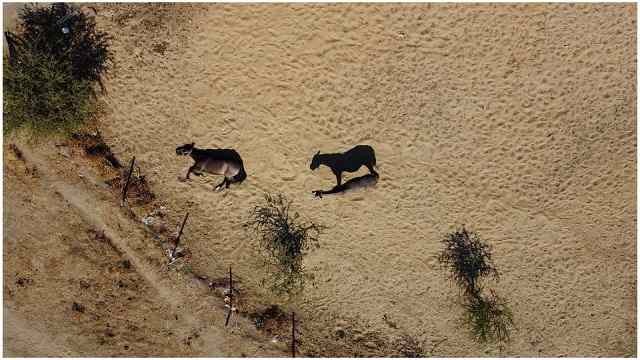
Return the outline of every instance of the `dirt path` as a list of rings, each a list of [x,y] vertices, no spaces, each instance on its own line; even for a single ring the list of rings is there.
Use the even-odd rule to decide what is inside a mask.
[[[52,354],[65,354],[66,352],[64,347],[60,345],[61,341],[55,338],[53,334],[48,333],[45,329],[38,328],[38,324],[26,320],[17,312],[4,304],[3,307],[3,328],[12,330],[4,340],[3,356],[8,357],[23,357],[26,353],[30,356],[42,357],[46,357]]]
[[[146,235],[138,229],[142,226],[129,218],[112,202],[106,202],[95,189],[87,188],[100,182],[89,169],[82,169],[82,182],[71,181],[62,174],[70,169],[59,166],[59,161],[52,169],[53,161],[26,146],[20,146],[25,163],[37,169],[39,178],[68,204],[78,212],[85,223],[103,234],[131,265],[158,294],[158,300],[167,304],[171,313],[176,314],[175,321],[171,321],[170,328],[181,338],[192,339],[194,333],[203,340],[197,343],[197,353],[208,356],[235,356],[250,354],[257,356],[268,354],[279,354],[278,350],[265,340],[252,341],[243,337],[248,331],[250,324],[244,320],[240,322],[241,329],[230,330],[221,327],[223,316],[222,311],[212,303],[217,300],[203,289],[193,285],[188,279],[178,278],[177,274],[168,271],[157,244],[144,244]],[[22,320],[19,314],[12,313],[5,328],[10,324],[21,323],[7,340],[15,342],[15,354],[24,354],[21,347],[25,339],[34,338],[33,330],[28,322]],[[43,347],[47,342],[36,343],[36,353],[47,355],[53,351],[59,353],[63,350]],[[41,349],[37,350],[38,343],[44,345]],[[45,339],[46,335],[35,338]],[[33,348],[29,353],[33,355]]]

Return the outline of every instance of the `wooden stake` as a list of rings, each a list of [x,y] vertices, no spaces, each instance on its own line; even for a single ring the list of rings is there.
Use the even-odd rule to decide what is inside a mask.
[[[173,259],[175,255],[175,250],[176,252],[182,233],[183,233],[183,229],[186,223],[189,213],[187,212],[181,225],[179,232],[177,236],[175,245],[171,253],[171,258]]]
[[[296,351],[295,346],[296,342],[295,335],[295,314],[296,313],[292,312],[292,345],[291,343],[292,349],[292,357],[296,358]]]
[[[229,268],[229,293],[228,295],[230,299],[229,308],[229,309],[225,322],[225,327],[228,325],[230,317],[232,312],[233,304],[233,293],[232,278],[232,274],[231,265]]]
[[[121,206],[125,206],[124,205],[126,201],[126,197],[128,189],[129,183],[130,185],[130,181],[133,171],[133,169],[135,161],[135,156],[134,156],[131,161],[130,169],[125,185],[123,189],[122,195],[122,199]]]

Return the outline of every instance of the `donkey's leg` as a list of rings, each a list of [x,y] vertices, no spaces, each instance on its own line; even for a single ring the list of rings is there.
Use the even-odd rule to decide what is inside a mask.
[[[337,182],[337,186],[340,186],[341,184],[341,172],[334,172],[334,173],[336,177]]]
[[[214,191],[217,191],[222,188],[222,186],[226,184],[227,179],[225,178],[221,183],[216,186],[215,185]]]
[[[192,165],[188,170],[185,178],[186,180],[190,179],[189,177],[190,173],[194,171],[196,167],[196,164]]]
[[[372,174],[376,176],[380,175],[374,170],[372,163],[369,163],[367,164],[366,165],[370,172],[370,174]]]

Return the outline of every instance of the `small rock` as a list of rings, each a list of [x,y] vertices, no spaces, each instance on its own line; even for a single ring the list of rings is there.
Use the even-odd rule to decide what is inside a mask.
[[[366,347],[373,349],[377,348],[377,346],[374,342],[370,341],[366,342],[363,345]]]
[[[25,286],[30,284],[33,283],[33,280],[29,278],[26,278],[20,277],[16,280],[16,284],[20,286]]]
[[[148,227],[155,233],[162,233],[166,231],[167,229],[165,224],[161,222],[157,222]]]
[[[68,148],[67,147],[63,147],[59,149],[59,154],[62,156],[66,158],[70,158],[70,152]]]
[[[344,338],[346,334],[344,329],[340,327],[336,327],[334,330],[334,334],[338,337],[340,338]]]
[[[73,302],[72,306],[72,310],[75,311],[82,313],[86,312],[85,311],[85,307],[82,305],[75,302]]]

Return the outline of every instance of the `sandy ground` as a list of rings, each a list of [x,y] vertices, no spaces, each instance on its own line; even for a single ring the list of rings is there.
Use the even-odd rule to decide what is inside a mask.
[[[186,210],[192,215],[184,236],[194,272],[221,274],[231,264],[248,287],[259,290],[260,262],[251,245],[254,237],[243,226],[249,211],[266,192],[287,194],[301,214],[328,227],[319,248],[308,257],[307,265],[315,270],[316,282],[298,306],[302,321],[311,314],[324,319],[358,318],[391,337],[405,331],[430,344],[444,339],[436,356],[630,356],[636,354],[636,71],[636,8],[632,5],[418,5],[287,5],[99,6],[98,26],[112,35],[116,62],[108,81],[107,112],[100,125],[115,153],[125,160],[135,155],[155,191],[167,207],[171,223],[178,223]],[[491,245],[502,279],[489,285],[509,300],[517,327],[508,346],[478,345],[457,323],[463,311],[457,303],[457,291],[435,262],[443,235],[463,224],[476,231]],[[335,180],[326,167],[311,173],[308,165],[314,152],[343,152],[358,143],[375,147],[381,177],[377,187],[359,193],[314,200],[311,190],[332,188]],[[175,146],[194,141],[198,147],[234,147],[243,157],[249,178],[242,184],[219,194],[211,190],[221,179],[211,176],[181,183],[191,160],[175,156]],[[271,299],[254,290],[254,303],[268,303]],[[400,329],[390,328],[382,318],[386,314]]]

